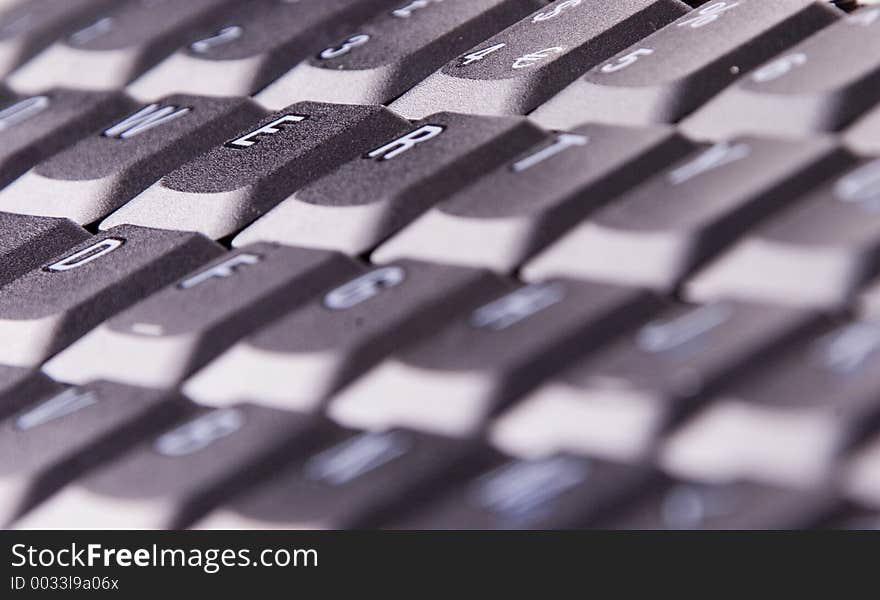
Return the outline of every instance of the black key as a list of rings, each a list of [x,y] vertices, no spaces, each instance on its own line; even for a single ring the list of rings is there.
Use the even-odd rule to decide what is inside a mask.
[[[0,127],[4,140],[0,153],[0,187],[4,186],[41,161],[93,132],[108,120],[123,115],[131,105],[122,95],[113,93],[93,93],[54,89],[47,92],[27,97],[21,96],[8,101],[0,110]]]
[[[225,12],[219,23],[191,31],[186,44],[130,85],[128,91],[139,97],[153,98],[176,92],[215,96],[251,95],[279,76],[287,69],[336,39],[382,8],[389,8],[400,0],[324,0],[308,3],[274,0],[251,0],[245,3],[238,2],[232,10]],[[300,99],[292,96],[273,108],[282,108]]]
[[[662,128],[638,129],[591,125],[569,132],[552,135],[433,208],[374,252],[371,258],[380,262],[403,256],[421,259],[484,266],[502,271],[511,271],[574,225],[586,214],[693,150],[693,146],[672,131]]]
[[[673,306],[654,316],[546,382],[493,423],[490,433],[493,443],[507,452],[520,456],[533,456],[564,451],[597,455],[620,460],[633,461],[648,455],[661,435],[733,378],[780,350],[800,341],[815,328],[818,320],[813,313],[763,305],[724,302],[693,307]]]
[[[203,529],[344,529],[373,527],[386,516],[394,515],[459,477],[474,471],[487,462],[486,457],[470,444],[402,430],[374,433],[360,433],[339,429],[322,446],[309,453],[262,486],[220,507],[197,525]]]
[[[35,366],[72,342],[105,319],[219,254],[223,249],[198,234],[158,231],[130,226],[123,226],[90,239],[38,267],[3,287],[0,296],[0,337],[5,341],[0,347],[0,363],[18,366]]]
[[[89,529],[178,529],[186,526],[221,502],[229,501],[236,493],[273,473],[301,448],[308,447],[315,429],[311,420],[290,413],[244,405],[217,410],[199,409],[183,422],[140,444],[120,458],[78,480],[38,507],[16,525],[21,528],[54,529],[75,527]]]
[[[748,133],[777,136],[805,136],[819,132],[838,131],[880,101],[880,7],[862,9],[819,32],[753,72],[682,123],[684,130],[695,137],[717,139]]]
[[[467,479],[443,496],[408,515],[386,523],[385,527],[399,529],[566,529],[585,526],[599,518],[628,496],[644,488],[653,477],[641,469],[620,466],[568,455],[558,455],[530,461],[498,459],[492,469]]]
[[[395,426],[448,435],[467,435],[482,428],[490,415],[530,390],[535,385],[580,355],[599,345],[628,320],[634,320],[656,305],[657,300],[644,292],[596,284],[559,280],[519,287],[505,280],[498,279],[480,290],[486,299],[467,312],[445,325],[442,330],[410,348],[399,351],[336,396],[329,406],[329,414],[341,424],[369,429],[382,429]]]
[[[828,493],[806,493],[745,482],[712,485],[673,480],[640,495],[637,500],[597,524],[597,528],[615,530],[789,530],[812,528],[833,514],[840,504]]]
[[[89,470],[121,453],[139,441],[167,426],[184,412],[185,404],[177,397],[164,395],[155,391],[102,382],[82,387],[61,387],[35,401],[19,412],[0,422],[0,452],[4,458],[0,467],[0,523],[6,524]],[[76,524],[77,519],[69,514],[65,528]]]
[[[585,71],[685,13],[689,7],[677,0],[620,0],[610,3],[603,0],[556,0],[457,58],[390,105],[393,110],[409,118],[419,118],[443,110],[483,114],[526,114],[556,93]]]
[[[266,106],[277,109],[298,100],[315,100],[356,104],[377,104],[389,102],[438,69],[455,56],[491,36],[542,6],[540,0],[475,0],[448,2],[397,0],[394,10],[387,10],[371,20],[346,32],[309,60],[298,65],[259,94],[256,99]]]
[[[44,370],[56,379],[73,383],[105,379],[158,388],[174,386],[243,336],[359,270],[355,262],[338,254],[266,244],[255,244],[223,255],[109,320],[83,337],[44,365]]]
[[[440,113],[387,137],[326,177],[298,191],[234,239],[235,245],[261,241],[274,241],[293,245],[329,248],[355,254],[366,252],[433,205],[540,140],[544,134],[524,118],[492,118],[446,113]]]
[[[102,12],[112,5],[113,0],[28,0],[17,4],[0,13],[0,77],[5,77],[12,71],[61,35],[86,25]]]
[[[859,153],[870,155],[880,155],[880,103],[878,106],[857,121],[846,131],[843,139],[845,143]]]
[[[30,93],[55,86],[82,89],[109,90],[122,87],[180,46],[186,39],[188,29],[208,18],[225,4],[231,4],[231,0],[123,0],[117,2],[86,26],[56,42],[13,74],[8,80],[12,88]]]
[[[40,372],[25,368],[12,367],[0,365],[0,419],[5,418],[23,406],[37,398],[42,397],[59,389],[58,385]]]
[[[350,263],[338,273],[338,283],[302,307],[243,340],[190,379],[184,388],[189,396],[202,404],[221,405],[246,400],[304,411],[318,408],[327,397],[394,351],[422,338],[431,339],[431,334],[449,319],[479,301],[481,290],[496,281],[493,275],[483,271],[408,261],[368,270]]]
[[[740,76],[840,17],[843,13],[815,0],[716,0],[705,4],[593,69],[530,115],[544,126],[559,129],[571,128],[588,120],[624,124],[674,123],[693,111]]]
[[[827,326],[774,360],[764,361],[760,368],[720,392],[713,401],[684,424],[664,446],[662,459],[669,469],[690,477],[708,480],[740,478],[803,487],[818,485],[840,474],[837,464],[842,457],[880,426],[880,382],[876,377],[880,363],[880,323],[856,322],[833,327]]]
[[[863,161],[855,168],[811,193],[782,213],[756,229],[688,282],[686,292],[689,297],[699,299],[733,297],[788,304],[834,308],[849,304],[861,287],[880,272],[880,161]]]
[[[742,138],[703,149],[666,170],[599,211],[525,266],[526,278],[539,279],[556,275],[591,278],[632,285],[642,285],[664,290],[672,289],[694,270],[723,249],[751,226],[804,194],[853,163],[852,157],[829,142],[820,140],[798,143],[770,139]]]
[[[823,529],[846,531],[875,531],[880,530],[880,511],[873,509],[856,506],[851,506],[843,509],[819,525]]]
[[[196,156],[225,141],[229,136],[260,117],[263,113],[252,103],[243,99],[215,99],[177,95],[134,108],[130,114],[106,125],[105,130],[96,133],[36,166],[0,193],[0,210],[25,214],[65,217],[84,224],[93,222],[108,214],[142,191],[160,177]]]
[[[43,262],[56,256],[90,237],[88,232],[67,219],[61,219],[25,216],[0,212],[0,287],[37,267]]]
[[[199,231],[210,237],[219,238],[231,234],[310,181],[317,179],[337,166],[373,149],[383,140],[390,139],[407,129],[409,124],[383,107],[336,105],[305,102],[293,105],[264,119],[164,177],[101,223],[102,230],[125,223],[168,229]]]

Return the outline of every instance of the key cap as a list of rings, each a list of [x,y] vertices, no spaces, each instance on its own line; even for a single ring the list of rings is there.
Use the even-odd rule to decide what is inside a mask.
[[[698,479],[712,481],[739,478],[798,487],[815,486],[838,474],[837,462],[880,424],[880,384],[876,377],[880,356],[880,323],[855,322],[823,328],[773,361],[765,361],[762,368],[723,390],[713,401],[676,431],[663,447],[661,459],[670,471]]]
[[[614,530],[791,530],[812,528],[833,513],[839,504],[830,493],[804,493],[746,482],[715,485],[670,480],[642,495],[637,500],[598,524],[598,528]]]
[[[332,249],[354,254],[366,252],[431,206],[530,146],[543,136],[541,131],[523,118],[491,118],[445,113],[440,113],[388,136],[326,177],[298,191],[236,237],[232,244],[239,245],[259,241],[272,241],[294,245]]]
[[[877,232],[880,222],[880,161],[863,161],[856,168],[833,180],[755,230],[701,271],[686,284],[685,295],[695,300],[724,297],[732,297],[779,303],[830,308],[840,308],[850,303],[861,287],[880,272],[880,237]]]
[[[717,0],[703,5],[591,70],[530,115],[544,126],[556,129],[572,128],[588,120],[621,124],[674,123],[690,113],[745,73],[837,19],[843,13],[827,5],[811,0],[788,0],[769,2],[762,0]]]
[[[184,45],[129,86],[128,91],[137,97],[152,98],[178,92],[214,96],[244,96],[252,94],[281,75],[286,69],[332,42],[381,8],[393,5],[395,0],[325,0],[304,4],[294,1],[254,0],[238,4],[224,13],[222,22],[193,30]],[[297,100],[291,97],[274,108],[279,110]]]
[[[489,431],[492,442],[507,453],[528,458],[560,452],[582,453],[631,462],[648,456],[662,435],[733,378],[781,350],[800,341],[817,326],[815,313],[768,305],[724,302],[697,306],[673,305],[634,324],[613,341],[580,360],[560,374],[549,379],[496,420]]]
[[[564,529],[580,527],[600,517],[629,495],[644,488],[652,477],[646,471],[568,455],[559,455],[532,461],[499,458],[493,467],[463,482],[445,495],[413,513],[390,522],[384,527],[395,529]]]
[[[750,133],[772,136],[801,136],[839,130],[880,101],[880,7],[862,9],[842,19],[760,67],[682,123],[683,130],[689,135],[700,138],[719,139]]]
[[[4,77],[52,42],[61,35],[86,25],[113,3],[109,0],[29,0],[6,7],[0,15],[0,77]]]
[[[196,234],[156,231],[130,226],[121,226],[84,242],[38,267],[3,287],[0,297],[0,337],[5,341],[0,347],[0,363],[16,366],[34,366],[65,347],[105,319],[219,254],[223,249]]]
[[[486,466],[487,461],[472,444],[403,430],[361,433],[338,428],[325,444],[305,455],[265,484],[220,507],[196,526],[201,529],[358,529],[375,527],[386,516],[392,516],[459,477]]]
[[[184,414],[185,406],[179,397],[169,396],[150,390],[119,385],[106,382],[98,382],[84,387],[61,387],[31,403],[21,411],[0,423],[0,451],[4,457],[0,471],[0,521],[6,525],[78,477],[118,455],[139,441],[159,431]],[[67,526],[75,525],[77,520],[71,513],[67,519]]]
[[[265,244],[255,244],[220,256],[215,260],[105,322],[46,363],[43,368],[55,379],[75,383],[104,379],[157,388],[173,387],[246,334],[271,321],[359,269],[354,262],[337,254]]]
[[[484,176],[477,182],[437,205],[375,251],[371,259],[381,262],[405,256],[415,258],[487,267],[502,271],[511,271],[574,225],[586,214],[684,155],[694,147],[670,130],[658,128],[638,129],[590,125],[569,132],[549,135],[538,144]]]
[[[225,141],[227,137],[260,117],[261,113],[255,105],[243,99],[213,99],[190,96],[173,96],[132,109],[131,113],[31,169],[0,193],[0,210],[17,213],[48,216],[66,217],[83,224],[91,223],[105,216],[142,191],[161,176],[196,156]]]
[[[529,391],[543,379],[563,368],[575,358],[602,343],[628,319],[635,319],[657,303],[654,297],[641,291],[565,280],[556,280],[520,287],[499,278],[495,284],[483,288],[488,298],[475,304],[473,309],[445,325],[441,331],[422,342],[394,354],[335,397],[329,406],[330,417],[343,425],[368,429],[381,429],[397,426],[443,435],[464,436],[481,429],[489,416]]]
[[[356,104],[384,104],[394,99],[440,68],[452,58],[510,25],[542,6],[538,0],[479,0],[444,2],[417,0],[395,2],[394,10],[386,10],[369,21],[344,33],[336,40],[328,41],[325,48],[272,83],[255,98],[268,108],[277,109],[295,101],[310,100]]]
[[[858,120],[850,127],[846,131],[843,139],[846,144],[857,152],[868,155],[880,155],[880,104],[877,107]]]
[[[312,420],[290,413],[245,405],[218,410],[198,409],[192,416],[161,434],[141,443],[125,455],[80,479],[35,509],[15,525],[21,529],[63,529],[73,527],[91,529],[180,529],[190,524],[219,503],[230,500],[236,493],[270,475],[300,448],[307,448],[315,434]]]
[[[54,86],[78,89],[108,90],[121,88],[172,52],[187,39],[188,29],[208,18],[218,18],[218,13],[229,0],[189,0],[182,2],[171,0],[125,0],[117,3],[86,26],[53,44],[13,74],[8,81],[14,90],[31,93]]]
[[[90,237],[89,233],[69,220],[18,215],[0,212],[0,287],[37,267],[43,262],[65,251]]]
[[[314,103],[298,103],[269,116],[226,142],[171,172],[102,222],[101,230],[125,223],[158,228],[198,231],[216,239],[231,234],[310,181],[317,179],[334,168],[376,147],[382,140],[391,139],[410,125],[383,107],[349,106]]]
[[[417,119],[441,110],[482,114],[526,114],[570,83],[580,74],[686,12],[689,8],[677,0],[623,0],[611,3],[600,0],[556,0],[450,62],[390,105],[393,110],[408,118]]]
[[[58,390],[58,385],[40,372],[29,369],[0,365],[0,419],[5,418],[36,398],[43,396]]]
[[[90,134],[108,119],[123,115],[130,105],[120,94],[92,93],[54,89],[37,95],[16,97],[0,108],[0,128],[5,142],[0,151],[0,187],[4,186],[41,161]]]
[[[525,266],[524,274],[527,279],[538,279],[556,275],[591,278],[623,284],[648,286],[663,290],[673,289],[689,274],[732,242],[755,223],[797,199],[823,181],[853,162],[850,156],[824,140],[798,143],[767,139],[741,138],[701,150],[661,173],[596,213]]]
[[[370,270],[348,263],[345,271],[340,270],[338,281],[302,307],[243,340],[195,375],[184,387],[189,396],[202,404],[225,405],[245,400],[301,411],[313,410],[321,406],[326,398],[394,351],[421,339],[428,339],[442,324],[469,307],[484,286],[495,283],[496,277],[483,271],[408,261],[402,261]]]

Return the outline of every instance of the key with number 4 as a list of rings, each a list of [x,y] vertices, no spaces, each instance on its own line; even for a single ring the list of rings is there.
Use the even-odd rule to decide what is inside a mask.
[[[588,121],[634,124],[658,122],[673,123],[690,113],[741,75],[835,20],[842,12],[813,0],[717,0],[705,4],[593,69],[530,115],[544,126],[559,129],[569,128]]]
[[[441,110],[483,114],[527,114],[588,69],[685,13],[689,7],[677,0],[620,0],[610,3],[603,0],[556,0],[452,61],[390,105],[393,110],[409,118],[420,118]]]

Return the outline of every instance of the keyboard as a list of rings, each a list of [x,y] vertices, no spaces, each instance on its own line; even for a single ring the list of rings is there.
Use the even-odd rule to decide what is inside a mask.
[[[0,1],[0,517],[2,527],[22,529],[874,529],[880,528],[880,2],[800,0],[114,0]]]

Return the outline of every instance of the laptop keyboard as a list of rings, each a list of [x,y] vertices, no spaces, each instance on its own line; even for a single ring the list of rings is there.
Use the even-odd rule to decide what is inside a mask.
[[[11,528],[772,529],[880,528],[880,3],[869,0],[617,0],[0,0],[0,414],[0,525]]]

